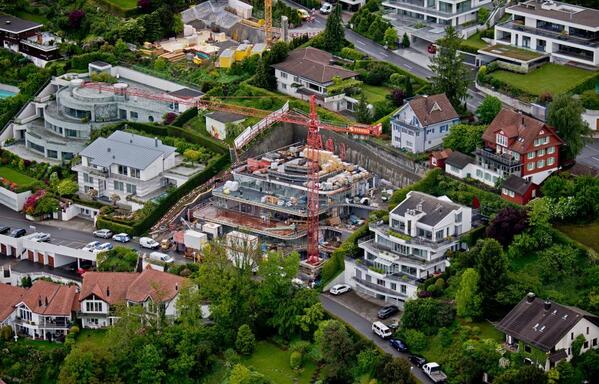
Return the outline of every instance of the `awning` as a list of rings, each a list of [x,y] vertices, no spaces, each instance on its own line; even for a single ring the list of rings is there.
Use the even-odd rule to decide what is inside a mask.
[[[392,262],[382,258],[377,257],[374,261],[374,263],[376,263],[389,267],[393,265],[393,263]]]

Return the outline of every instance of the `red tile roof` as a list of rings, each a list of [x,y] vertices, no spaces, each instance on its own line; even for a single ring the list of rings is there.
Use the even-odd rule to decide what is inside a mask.
[[[308,79],[321,84],[331,82],[333,78],[338,76],[342,79],[352,78],[358,75],[357,73],[346,69],[340,66],[331,64],[333,57],[330,53],[311,47],[297,49],[290,52],[286,60],[280,63],[272,65],[272,67],[288,73]]]
[[[126,298],[128,288],[138,276],[138,273],[126,272],[86,272],[83,276],[83,281],[79,301],[86,299],[92,294],[110,304],[114,304],[124,302]]]
[[[162,302],[172,300],[177,294],[186,281],[186,279],[176,275],[147,268],[142,272],[129,288],[127,292],[127,300],[135,302],[143,302],[150,296],[154,302]]]
[[[496,133],[501,132],[508,138],[509,144],[509,149],[518,153],[526,153],[528,148],[534,144],[534,139],[540,135],[545,136],[539,132],[547,133],[554,136],[561,144],[563,142],[552,128],[541,121],[510,109],[505,108],[501,110],[485,131],[482,137],[487,142],[496,143]]]
[[[459,118],[457,113],[448,99],[445,94],[436,94],[436,95],[416,97],[409,101],[408,103],[416,115],[421,124],[425,126]]]
[[[42,280],[36,280],[33,284],[31,288],[27,289],[25,294],[22,300],[32,312],[39,314],[50,315],[57,315],[70,316],[74,303],[77,299],[77,290],[76,286],[66,286]]]
[[[9,285],[5,284],[0,284],[0,321],[4,321],[15,309],[15,305],[21,302],[22,298],[26,292],[26,289],[19,287]]]

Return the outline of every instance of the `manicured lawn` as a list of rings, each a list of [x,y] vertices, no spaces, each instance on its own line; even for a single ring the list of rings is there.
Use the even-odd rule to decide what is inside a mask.
[[[43,24],[48,24],[48,19],[42,15],[39,15],[31,13],[21,10],[20,10],[15,13],[15,16],[27,20]]]
[[[44,351],[50,351],[61,348],[64,348],[64,344],[56,342],[52,342],[43,340],[33,340],[22,337],[18,339],[19,343],[29,346],[33,349]]]
[[[362,91],[366,98],[367,102],[371,104],[380,101],[384,101],[387,95],[391,92],[391,88],[380,86],[375,86],[364,84],[362,86]]]
[[[316,369],[315,363],[309,360],[304,362],[303,368],[298,371],[291,369],[289,364],[290,356],[290,352],[281,350],[275,345],[266,341],[261,341],[257,343],[255,352],[250,357],[243,360],[243,362],[246,366],[251,367],[271,379],[274,383],[281,384],[309,384]]]
[[[34,184],[37,180],[21,173],[11,168],[5,167],[0,167],[0,177],[3,177],[20,186],[24,186]]]
[[[106,343],[106,337],[107,330],[102,330],[82,329],[78,335],[76,341],[76,345],[79,346],[86,344],[102,345]]]
[[[486,42],[481,39],[481,35],[480,31],[469,38],[465,40],[461,43],[462,46],[466,46],[476,50],[487,47],[488,45]]]
[[[596,74],[595,72],[573,67],[554,64],[549,63],[527,74],[519,74],[503,70],[497,70],[489,75],[508,84],[512,87],[533,95],[539,95],[547,91],[555,96],[566,92]]]
[[[557,228],[571,238],[599,252],[599,220],[591,223],[585,224],[576,224],[558,225]]]
[[[124,9],[133,9],[137,7],[137,0],[107,0],[107,2],[109,2],[118,6]]]

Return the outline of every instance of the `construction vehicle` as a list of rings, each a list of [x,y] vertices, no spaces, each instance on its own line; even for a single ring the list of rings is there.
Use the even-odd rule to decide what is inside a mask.
[[[306,158],[308,163],[307,200],[307,260],[310,265],[319,265],[321,261],[319,254],[319,228],[320,224],[319,211],[319,173],[320,169],[319,160],[320,151],[324,146],[319,131],[325,130],[357,136],[380,136],[382,132],[382,124],[378,123],[374,125],[358,124],[346,125],[320,121],[317,112],[316,98],[313,94],[309,99],[310,112],[307,114],[289,109],[284,112],[275,113],[250,107],[228,104],[221,100],[227,97],[194,99],[187,102],[164,93],[156,93],[131,87],[124,88],[114,84],[91,82],[85,82],[80,85],[86,88],[96,89],[125,97],[138,97],[170,103],[191,104],[201,110],[208,109],[235,113],[264,119],[268,117],[270,122],[235,146],[235,150],[239,150],[260,133],[273,124],[279,122],[301,125],[308,127]],[[335,143],[327,141],[327,148],[333,149]],[[229,98],[243,98],[245,97],[233,96]],[[189,223],[183,222],[190,228]]]

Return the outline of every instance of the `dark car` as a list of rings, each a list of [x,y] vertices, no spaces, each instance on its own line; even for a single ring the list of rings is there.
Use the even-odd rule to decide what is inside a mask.
[[[6,234],[10,231],[10,227],[2,225],[0,225],[0,234]]]
[[[415,355],[409,355],[409,357],[408,358],[411,363],[418,367],[422,367],[427,362],[426,359],[421,356]]]
[[[407,352],[408,350],[408,348],[406,344],[400,339],[390,339],[389,342],[392,348],[393,348],[399,352]]]
[[[385,319],[393,315],[398,312],[399,312],[399,308],[397,306],[393,305],[388,305],[390,306],[385,306],[380,309],[377,314],[379,319]]]
[[[17,238],[21,237],[25,235],[26,235],[26,230],[22,228],[18,228],[11,231],[10,236]]]

